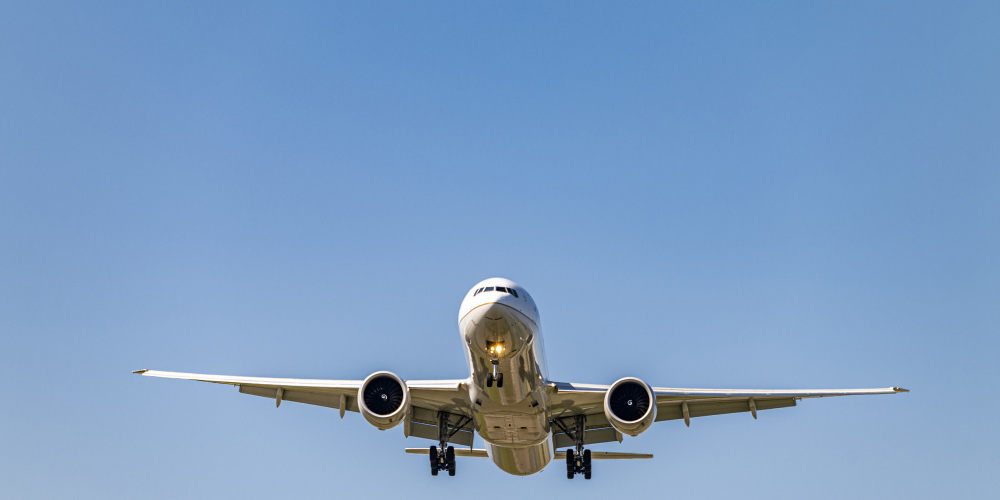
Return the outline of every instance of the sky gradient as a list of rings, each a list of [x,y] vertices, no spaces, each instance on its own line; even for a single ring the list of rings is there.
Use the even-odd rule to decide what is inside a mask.
[[[999,495],[1000,269],[1000,5],[996,2],[370,2],[60,3],[0,2],[0,379],[7,391],[0,411],[0,498],[358,498],[375,493],[431,499],[496,491],[643,497],[995,498]],[[465,377],[457,307],[472,284],[496,275],[526,286],[539,305],[551,377],[555,380],[606,384],[628,374],[658,386],[749,388],[908,387],[910,394],[803,401],[795,408],[706,418],[660,423],[641,436],[592,449],[655,453],[652,462],[598,462],[592,481],[568,481],[559,463],[530,478],[509,477],[486,460],[459,459],[457,477],[430,477],[425,459],[401,451],[433,443],[371,428],[357,413],[340,420],[334,410],[239,395],[232,387],[137,377],[138,368],[240,375],[359,379],[384,368],[410,379]]]

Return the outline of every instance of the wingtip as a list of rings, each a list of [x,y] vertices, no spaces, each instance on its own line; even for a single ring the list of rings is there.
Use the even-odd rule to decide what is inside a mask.
[[[895,387],[892,389],[896,392],[910,392],[909,390],[904,388],[899,387]]]
[[[142,369],[138,370],[132,371],[133,374],[143,374],[148,371],[150,371],[147,369]]]

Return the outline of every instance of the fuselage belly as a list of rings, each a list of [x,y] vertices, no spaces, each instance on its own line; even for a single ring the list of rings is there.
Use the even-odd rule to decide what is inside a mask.
[[[473,410],[475,431],[485,440],[487,452],[496,465],[506,472],[517,475],[529,475],[540,471],[552,460],[554,453],[549,423],[545,386],[548,381],[536,305],[525,290],[509,280],[494,278],[478,283],[467,295],[460,308],[459,327],[468,358],[470,373],[469,395]]]

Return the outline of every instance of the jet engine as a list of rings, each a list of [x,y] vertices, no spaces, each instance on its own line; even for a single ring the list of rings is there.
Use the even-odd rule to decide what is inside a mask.
[[[624,434],[636,436],[648,429],[654,421],[656,416],[656,399],[652,390],[646,383],[639,379],[630,377],[626,377],[615,382],[607,391],[604,402],[604,411],[608,420],[615,429]]]
[[[408,389],[404,381],[393,373],[386,371],[381,371],[369,375],[360,386],[357,399],[359,411],[369,423],[381,430],[386,430],[394,427],[401,423],[409,410],[410,402]]]

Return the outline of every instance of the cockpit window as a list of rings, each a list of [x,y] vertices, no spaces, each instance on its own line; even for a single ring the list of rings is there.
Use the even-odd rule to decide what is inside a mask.
[[[515,289],[507,287],[497,286],[491,286],[480,288],[474,292],[474,297],[480,293],[485,292],[495,291],[499,292],[512,294],[514,297],[519,298],[518,294]]]

